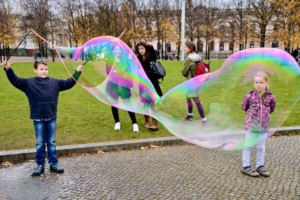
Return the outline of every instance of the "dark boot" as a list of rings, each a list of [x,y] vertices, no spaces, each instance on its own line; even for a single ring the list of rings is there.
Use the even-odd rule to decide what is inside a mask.
[[[145,121],[145,126],[144,124],[145,128],[149,128],[150,127],[149,122],[149,118],[151,118],[147,115],[144,115]]]
[[[157,131],[158,129],[158,123],[156,119],[154,118],[152,118],[152,125],[148,128],[151,130]]]
[[[32,174],[32,176],[40,176],[44,171],[44,166],[42,165],[37,165],[36,169],[35,170]]]
[[[64,169],[59,167],[58,165],[51,165],[50,167],[50,171],[52,171],[58,173],[64,173]]]

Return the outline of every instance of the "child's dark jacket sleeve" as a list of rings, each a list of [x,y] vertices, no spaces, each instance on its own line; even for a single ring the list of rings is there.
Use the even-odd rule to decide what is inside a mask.
[[[272,99],[270,105],[270,113],[274,112],[276,105],[276,99],[274,95],[272,95]]]
[[[25,78],[21,78],[16,76],[12,68],[9,68],[6,72],[7,77],[11,84],[20,90],[24,92],[27,87],[27,79]]]
[[[250,105],[249,94],[245,96],[242,104],[242,110],[247,111],[248,110]]]
[[[78,80],[81,74],[81,72],[79,72],[76,70],[72,76],[74,76],[72,77],[71,77],[65,80],[58,80],[59,87],[59,91],[62,91],[67,90],[73,87],[76,83],[75,79],[76,80]],[[74,79],[72,78],[74,77]]]

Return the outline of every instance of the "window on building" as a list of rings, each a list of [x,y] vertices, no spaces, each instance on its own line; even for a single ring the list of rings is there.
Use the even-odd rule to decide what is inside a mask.
[[[251,41],[249,47],[250,48],[254,48],[254,43],[255,42]]]
[[[220,43],[220,49],[218,50],[223,51],[224,51],[224,42],[222,40]]]
[[[272,48],[277,48],[278,46],[278,42],[275,38],[272,42]]]
[[[239,46],[239,50],[243,50],[244,48],[244,44],[240,44]]]
[[[204,41],[201,40],[197,41],[197,52],[203,52],[203,42]]]
[[[213,39],[210,43],[210,51],[214,51],[214,42]]]
[[[231,50],[231,52],[234,48],[234,42],[233,41],[229,43],[229,50]]]
[[[171,52],[171,46],[170,42],[167,42],[165,46],[166,52]]]

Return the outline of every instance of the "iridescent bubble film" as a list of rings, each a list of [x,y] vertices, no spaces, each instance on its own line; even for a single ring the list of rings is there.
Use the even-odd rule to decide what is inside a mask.
[[[165,92],[162,98],[158,96],[134,53],[121,39],[108,36],[104,36],[92,39],[77,48],[54,47],[57,53],[70,59],[70,61],[62,62],[71,75],[78,65],[85,63],[85,68],[78,82],[84,89],[100,101],[106,104],[137,113],[149,115],[157,119],[174,135],[190,143],[207,148],[228,151],[237,151],[254,145],[262,138],[256,133],[250,135],[246,142],[244,129],[245,111],[241,110],[243,98],[254,89],[253,82],[254,74],[260,71],[266,72],[269,78],[269,88],[276,98],[276,105],[275,112],[270,115],[270,130],[268,134],[270,136],[281,126],[291,112],[299,96],[299,67],[293,58],[286,52],[278,49],[268,48],[259,48],[240,51],[230,56],[216,71],[193,78],[178,85],[174,85],[172,89]],[[202,123],[196,106],[193,102],[193,121],[184,120],[188,113],[187,98],[192,94],[198,94],[207,118],[207,123]],[[137,122],[141,125],[145,122]]]
[[[144,71],[137,58],[130,48],[125,43],[119,39],[114,37],[105,36],[92,39],[81,46],[77,48],[69,48],[57,47],[57,51],[61,54],[72,59],[72,62],[65,63],[67,69],[71,74],[79,64],[85,64],[84,72],[78,81],[82,87],[102,102],[126,110],[139,113],[154,112],[151,108],[155,103],[155,102],[160,100],[147,76]]]
[[[278,49],[264,48],[259,48],[255,49],[249,49],[238,52],[228,58],[219,69],[209,74],[202,75],[187,81],[175,87],[163,96],[158,109],[164,114],[159,117],[165,121],[172,119],[168,125],[168,129],[175,135],[191,143],[208,148],[232,151],[239,150],[250,147],[257,143],[261,137],[255,133],[251,133],[246,142],[244,126],[245,113],[242,109],[242,102],[246,94],[254,89],[253,82],[254,75],[260,71],[266,72],[269,78],[269,86],[270,90],[275,96],[277,102],[275,112],[270,115],[270,130],[267,136],[271,136],[283,123],[291,112],[299,96],[299,67],[293,58],[286,52]],[[202,123],[195,104],[193,108],[194,120],[190,121],[182,120],[188,113],[186,99],[187,95],[198,92],[208,121],[206,125]]]

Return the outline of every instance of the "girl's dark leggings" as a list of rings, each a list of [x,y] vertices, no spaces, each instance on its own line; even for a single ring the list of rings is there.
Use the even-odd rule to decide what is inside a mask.
[[[192,98],[193,100],[195,103],[197,107],[199,113],[201,117],[201,118],[205,118],[204,110],[199,98],[200,97],[191,97],[191,98],[187,98],[188,112],[191,113],[193,112],[193,107]]]

